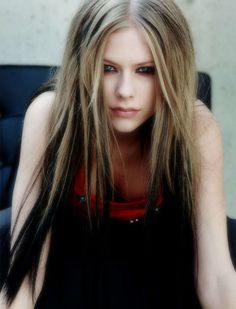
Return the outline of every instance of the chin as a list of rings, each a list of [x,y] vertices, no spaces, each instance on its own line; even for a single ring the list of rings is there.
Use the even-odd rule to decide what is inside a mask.
[[[119,121],[112,121],[112,124],[114,132],[118,134],[129,134],[136,133],[141,130],[141,129],[146,122],[147,124],[148,119],[145,119],[145,121]]]
[[[133,127],[127,126],[128,127],[123,126],[121,127],[113,126],[113,131],[114,129],[115,134],[125,135],[136,133],[138,132],[140,128],[139,126],[137,127],[138,126]]]

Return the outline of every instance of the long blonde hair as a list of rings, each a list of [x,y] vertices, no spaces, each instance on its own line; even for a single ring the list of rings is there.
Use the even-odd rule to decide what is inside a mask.
[[[38,170],[43,171],[43,177],[40,194],[28,219],[24,225],[13,249],[14,256],[7,283],[8,288],[17,277],[20,283],[26,273],[31,273],[31,278],[34,285],[40,251],[44,239],[59,209],[66,204],[74,178],[79,168],[84,166],[86,178],[86,190],[88,197],[88,216],[91,228],[92,224],[90,206],[92,163],[96,161],[96,205],[98,222],[99,224],[99,200],[109,201],[112,195],[113,181],[111,158],[111,144],[114,140],[114,135],[102,103],[103,97],[102,88],[103,66],[103,55],[108,37],[115,31],[124,27],[128,27],[131,23],[140,29],[145,37],[153,56],[157,73],[157,82],[160,86],[161,92],[161,101],[157,106],[156,112],[150,122],[150,130],[145,137],[149,139],[149,171],[150,179],[148,193],[147,213],[152,213],[152,209],[157,196],[164,185],[168,188],[168,192],[179,199],[183,211],[194,226],[195,195],[197,184],[196,166],[197,160],[192,131],[193,117],[193,108],[196,97],[196,72],[193,46],[190,32],[187,22],[174,1],[168,0],[89,0],[83,1],[72,21],[61,66],[56,76],[55,91],[56,95],[52,110],[48,140],[43,158],[39,163]],[[16,270],[29,243],[35,262],[27,266],[20,277],[16,275]],[[8,289],[9,299],[13,299],[18,290]],[[105,209],[109,209],[109,203],[105,203]]]
[[[196,187],[195,181],[194,158],[195,151],[192,137],[193,105],[196,99],[196,90],[194,52],[189,28],[184,17],[173,1],[84,1],[79,11],[73,19],[61,68],[59,72],[51,128],[49,144],[58,137],[62,126],[66,123],[57,153],[57,159],[55,163],[55,171],[48,201],[48,208],[53,200],[62,178],[70,172],[70,163],[75,147],[79,147],[86,173],[88,196],[91,191],[91,154],[96,149],[96,156],[99,198],[104,197],[106,192],[105,183],[110,183],[112,188],[112,174],[110,144],[112,139],[111,130],[102,102],[102,88],[103,54],[107,39],[111,33],[120,28],[129,26],[130,22],[136,25],[144,34],[151,50],[155,64],[162,95],[161,104],[158,103],[151,135],[150,162],[150,192],[160,187],[165,175],[169,187],[173,193],[175,189],[173,170],[176,163],[183,166],[178,168],[178,177],[182,182],[179,187],[182,191],[182,197],[190,212],[194,201],[194,195]],[[173,155],[174,162],[170,159]],[[179,154],[176,153],[179,146]],[[61,194],[65,190],[60,190]]]

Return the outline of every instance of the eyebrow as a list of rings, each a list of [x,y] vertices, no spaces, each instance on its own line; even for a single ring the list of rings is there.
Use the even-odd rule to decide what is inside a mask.
[[[133,65],[137,66],[140,66],[148,64],[154,64],[154,61],[152,60],[148,61],[146,61],[139,63]],[[119,64],[117,64],[117,63],[113,61],[108,59],[104,59],[104,62],[108,62],[116,66],[119,66]]]

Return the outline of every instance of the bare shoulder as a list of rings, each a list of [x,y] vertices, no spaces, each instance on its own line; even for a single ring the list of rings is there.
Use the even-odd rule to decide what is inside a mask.
[[[199,100],[197,100],[194,105],[193,133],[194,139],[195,139],[195,143],[202,156],[208,161],[214,162],[218,159],[223,156],[223,145],[221,131],[219,123],[214,116],[212,112],[208,109],[206,105]]]
[[[32,182],[33,172],[36,168],[42,157],[44,153],[47,142],[47,138],[48,126],[50,122],[50,116],[55,96],[53,92],[45,92],[34,99],[28,108],[26,112],[23,127],[22,137],[21,141],[19,165],[18,167],[16,180],[13,193],[12,204],[12,228],[15,222],[16,216],[19,211],[19,206],[27,189],[27,186]],[[34,197],[29,202],[27,206],[28,211],[32,208]],[[36,196],[36,188],[31,193]]]
[[[31,115],[31,116],[35,114],[40,118],[42,118],[48,114],[49,114],[52,108],[53,103],[55,99],[55,93],[52,91],[49,91],[45,92],[36,97],[29,106],[27,110],[26,115],[27,117],[30,113]]]
[[[20,158],[19,167],[24,166],[24,175],[26,170],[31,169],[36,163],[43,152],[46,144],[48,128],[50,121],[50,117],[55,96],[54,92],[45,92],[36,97],[29,106],[26,112],[23,127]]]
[[[200,138],[206,131],[211,130],[216,130],[219,125],[216,119],[213,114],[203,102],[199,100],[197,100],[194,105],[194,122],[193,120],[194,132],[196,138]]]
[[[29,136],[34,136],[34,138],[39,137],[39,138],[46,133],[49,122],[54,100],[55,98],[55,93],[50,91],[51,92],[46,92],[41,94],[32,101],[27,110],[25,115],[22,140],[23,144],[26,137],[28,141]]]

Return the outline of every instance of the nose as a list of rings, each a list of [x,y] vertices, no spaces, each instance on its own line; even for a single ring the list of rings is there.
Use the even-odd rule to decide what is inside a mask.
[[[125,99],[130,98],[134,96],[134,82],[133,78],[131,74],[121,74],[117,82],[116,91],[116,95],[120,97]]]

